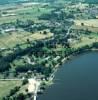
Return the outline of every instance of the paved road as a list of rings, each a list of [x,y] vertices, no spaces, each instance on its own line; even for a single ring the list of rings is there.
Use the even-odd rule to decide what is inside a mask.
[[[0,81],[22,81],[24,79],[0,79]]]
[[[35,63],[34,61],[33,63],[29,57],[27,57],[27,62],[32,65],[36,64]]]

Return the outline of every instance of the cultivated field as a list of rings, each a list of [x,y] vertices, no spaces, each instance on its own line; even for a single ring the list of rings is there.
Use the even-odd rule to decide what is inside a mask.
[[[81,41],[79,43],[79,41],[73,45],[71,46],[74,48],[78,48],[82,47],[86,45],[89,45],[95,42],[98,42],[98,35],[97,34],[95,35],[96,34],[91,34],[91,35],[83,37],[81,37]]]
[[[79,29],[88,30],[94,32],[98,32],[98,28],[96,27],[83,26],[78,25],[73,25],[72,28],[73,29],[81,30]]]
[[[4,23],[13,22],[17,20],[17,19],[24,20],[30,19],[35,21],[35,23],[38,19],[38,15],[39,16],[42,14],[48,13],[52,10],[54,9],[50,8],[44,8],[41,6],[34,6],[26,7],[26,8],[23,6],[18,6],[18,9],[4,10],[1,11],[3,12],[7,12],[7,15],[10,15],[8,16],[6,16],[6,14],[1,17],[0,18],[0,24]]]
[[[0,81],[0,100],[2,100],[2,97],[7,95],[9,93],[10,89],[12,89],[16,86],[20,86],[22,82],[20,81]]]
[[[84,26],[97,27],[98,27],[98,19],[90,19],[86,20],[76,20],[74,21],[75,25],[80,26],[82,25],[80,24],[84,24]]]
[[[0,37],[0,48],[6,48],[13,47],[17,44],[20,44],[28,42],[27,41],[28,38],[30,41],[43,39],[52,37],[53,35],[53,33],[47,32],[47,34],[43,34],[43,31],[45,30],[41,31],[41,34],[40,32],[36,32],[32,34],[33,33],[27,32],[25,32],[25,31],[21,33],[19,32],[20,33],[16,32],[15,32],[9,35],[10,34],[2,35]]]
[[[74,21],[74,25],[71,27],[74,29],[79,29],[88,30],[94,32],[98,32],[98,19],[90,19],[88,20],[76,20]]]

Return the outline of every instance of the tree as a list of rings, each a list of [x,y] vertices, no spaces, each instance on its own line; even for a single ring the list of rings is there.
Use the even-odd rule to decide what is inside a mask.
[[[16,88],[10,90],[9,96],[10,96],[14,95],[18,90],[19,92],[20,87],[18,86],[14,87]]]
[[[17,95],[17,100],[25,100],[26,96],[22,93],[21,93]]]
[[[24,79],[22,83],[22,85],[24,85],[28,83],[28,79]]]
[[[81,23],[81,26],[84,26],[84,23]]]
[[[28,39],[27,38],[27,43],[30,44],[30,40]]]
[[[98,48],[98,42],[94,42],[96,43],[92,43],[94,44],[92,45],[94,48]]]
[[[46,35],[47,33],[47,31],[45,31],[42,33]]]

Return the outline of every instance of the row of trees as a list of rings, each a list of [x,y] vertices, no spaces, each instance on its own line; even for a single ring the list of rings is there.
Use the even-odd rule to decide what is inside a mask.
[[[27,96],[22,93],[20,93],[16,95],[11,97],[7,96],[3,97],[2,100],[25,100]]]
[[[70,13],[67,13],[62,10],[59,9],[58,11],[54,10],[47,14],[41,14],[43,15],[39,16],[39,19],[47,20],[51,20],[62,21],[66,19],[73,18],[74,18],[74,15]]]
[[[17,66],[15,70],[17,71],[15,72],[22,72],[20,73],[24,72],[33,71],[34,72],[35,70],[36,73],[40,73],[46,76],[47,78],[49,76],[52,71],[52,68],[50,67],[46,67],[42,65],[35,65],[25,64],[27,65],[23,65]]]

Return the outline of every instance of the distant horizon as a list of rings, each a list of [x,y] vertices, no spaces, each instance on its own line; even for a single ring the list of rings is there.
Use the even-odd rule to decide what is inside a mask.
[[[4,0],[2,1],[0,0],[0,5],[6,4],[13,3],[26,2],[30,1],[35,2],[47,2],[60,1],[58,0]],[[98,3],[98,0],[82,0],[89,3]],[[83,1],[81,0],[59,0],[62,1]]]
[[[9,3],[19,3],[20,2],[21,3],[21,2],[28,2],[28,1],[32,1],[32,2],[53,2],[53,1],[80,1],[80,0],[2,0],[2,1],[0,0],[0,5],[3,5],[3,4],[9,4]],[[85,2],[88,2],[88,3],[98,3],[98,0],[84,0]],[[81,0],[82,1],[82,0]]]
[[[0,5],[1,5],[12,3],[21,2],[30,1],[28,0],[2,0],[4,1],[0,1]]]

